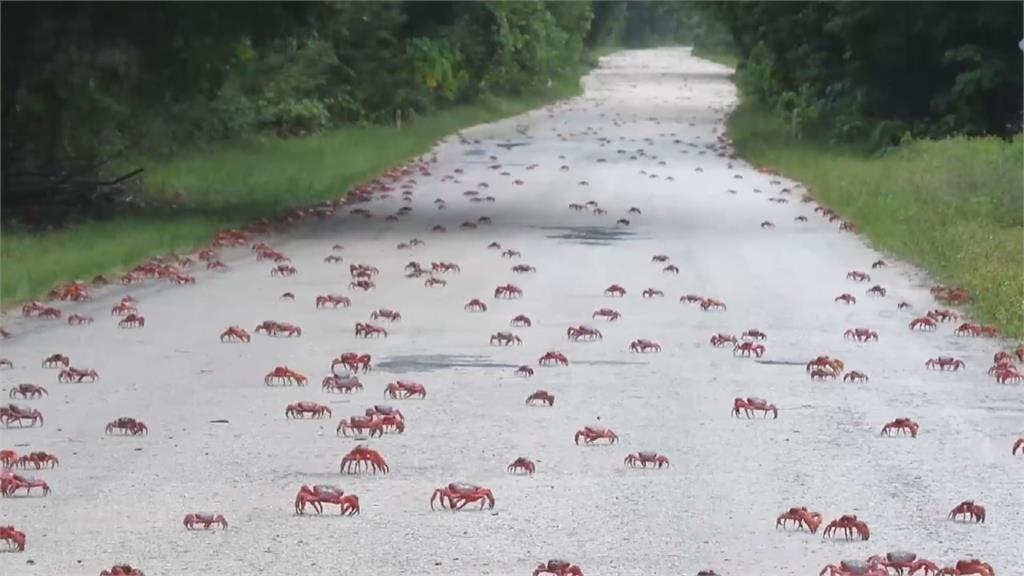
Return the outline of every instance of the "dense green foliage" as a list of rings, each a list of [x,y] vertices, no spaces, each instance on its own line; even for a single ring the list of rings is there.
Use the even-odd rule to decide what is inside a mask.
[[[125,150],[131,159],[141,154],[168,153],[223,139],[270,131],[281,137],[309,134],[351,123],[392,123],[400,111],[406,123],[423,113],[471,101],[484,93],[522,94],[578,74],[593,16],[590,2],[416,2],[84,3],[4,3],[3,10],[3,135],[4,213],[64,187],[79,191],[71,184],[94,181],[109,158]],[[70,171],[75,179],[61,178]]]
[[[880,249],[921,266],[933,274],[939,283],[967,288],[975,300],[971,307],[981,321],[996,323],[1007,337],[1024,337],[1024,187],[1024,137],[1008,140],[992,137],[953,137],[936,141],[912,140],[881,155],[867,155],[858,150],[793,137],[786,122],[756,101],[745,99],[729,120],[728,132],[740,154],[757,164],[771,166],[806,185],[814,197],[856,223],[858,229]]]
[[[1024,35],[1024,4],[1016,2],[723,2],[698,5],[730,29],[739,59],[738,80],[742,89],[785,118],[794,134],[822,133],[837,141],[868,141],[875,148],[896,144],[907,134],[920,137],[966,134],[1011,135],[1020,132],[1024,80],[1022,52],[1018,45]]]

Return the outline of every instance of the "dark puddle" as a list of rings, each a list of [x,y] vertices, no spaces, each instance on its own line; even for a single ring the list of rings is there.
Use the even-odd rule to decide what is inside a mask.
[[[561,232],[557,234],[548,234],[546,238],[575,242],[586,245],[609,245],[614,242],[626,240],[638,235],[623,228],[613,227],[582,226],[578,227],[541,227],[540,229],[548,231]]]
[[[396,373],[425,372],[458,368],[504,368],[511,369],[518,368],[519,364],[511,364],[492,361],[489,357],[480,355],[439,355],[414,355],[392,356],[373,365],[376,369]],[[621,365],[643,365],[643,362],[597,360],[589,361],[570,360],[570,365],[604,366]]]

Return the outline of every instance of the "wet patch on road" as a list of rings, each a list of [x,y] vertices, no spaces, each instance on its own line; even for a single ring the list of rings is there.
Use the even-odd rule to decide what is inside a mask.
[[[519,368],[517,364],[494,362],[489,357],[480,355],[452,355],[436,354],[434,355],[412,355],[392,356],[378,363],[374,367],[381,370],[398,373],[431,371],[455,368]]]
[[[558,227],[540,227],[540,230],[562,232],[557,234],[548,234],[546,238],[569,241],[585,245],[609,245],[614,242],[633,239],[638,235],[623,228],[590,226],[570,227],[562,226]]]

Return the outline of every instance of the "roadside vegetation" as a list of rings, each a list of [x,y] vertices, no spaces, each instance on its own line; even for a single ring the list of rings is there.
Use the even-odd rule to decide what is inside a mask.
[[[463,128],[517,114],[580,92],[578,79],[568,78],[529,94],[513,97],[483,97],[479,102],[423,116],[399,129],[388,126],[343,127],[305,138],[285,140],[272,137],[219,143],[169,158],[143,158],[136,163],[146,169],[145,176],[135,195],[133,210],[53,230],[37,231],[5,225],[0,243],[0,292],[4,305],[37,297],[61,282],[90,279],[97,274],[113,275],[151,257],[175,252],[186,253],[208,242],[216,231],[240,226],[260,218],[272,216],[289,207],[309,205],[322,200],[340,198],[353,185],[429,150],[436,141]]]
[[[643,46],[676,41],[688,7],[675,2],[268,2],[254,3],[3,4],[3,25],[2,224],[0,231],[0,305],[41,296],[58,283],[118,272],[154,255],[189,251],[207,241],[216,230],[240,225],[287,208],[342,196],[352,185],[428,150],[436,140],[460,129],[515,114],[579,92],[579,77],[613,46]]]
[[[742,101],[729,119],[728,132],[739,154],[758,166],[768,166],[806,184],[812,196],[853,222],[876,248],[924,268],[941,284],[965,287],[972,295],[971,311],[981,322],[994,323],[1006,337],[1024,338],[1024,150],[1021,133],[1021,52],[1018,48],[1024,10],[1021,5],[983,2],[970,5],[751,2],[744,4],[710,4],[698,17],[729,29],[732,34],[698,37],[695,54],[735,68]]]

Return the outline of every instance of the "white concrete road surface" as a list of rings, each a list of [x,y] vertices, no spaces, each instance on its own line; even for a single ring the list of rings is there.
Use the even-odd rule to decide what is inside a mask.
[[[50,395],[22,402],[44,413],[45,427],[0,429],[0,448],[56,453],[60,467],[33,472],[51,485],[51,495],[0,499],[0,525],[13,525],[29,535],[26,552],[0,554],[0,575],[94,575],[120,561],[155,575],[529,575],[539,561],[565,557],[590,576],[691,575],[712,568],[720,575],[808,575],[835,561],[906,549],[943,565],[974,556],[991,563],[1000,575],[1024,575],[1022,483],[1024,456],[1011,456],[1011,445],[1024,431],[1021,385],[997,385],[986,373],[994,351],[1010,343],[953,336],[951,323],[930,334],[909,331],[910,319],[940,305],[929,295],[930,280],[906,263],[870,268],[883,255],[801,203],[802,187],[717,155],[715,144],[736,94],[727,70],[678,48],[613,54],[587,78],[584,96],[448,138],[437,146],[430,176],[416,174],[410,203],[396,192],[363,205],[374,218],[346,214],[261,238],[290,257],[299,274],[278,279],[244,247],[220,251],[230,270],[219,274],[195,267],[196,285],[178,287],[161,281],[97,291],[87,303],[60,303],[62,310],[95,316],[93,325],[10,317],[3,325],[15,334],[1,346],[15,368],[0,371],[4,396],[14,383],[44,384]],[[335,436],[337,422],[383,400],[384,386],[397,379],[413,380],[427,387],[427,399],[388,400],[407,416],[406,432],[366,442],[389,462],[389,475],[339,475],[339,460],[357,442]],[[776,515],[792,506],[806,506],[830,520],[853,513],[870,525],[870,541],[844,542],[775,527]],[[301,484],[335,484],[361,498],[361,516],[294,515],[293,497]],[[367,388],[350,396],[326,394],[319,386],[332,358],[348,351],[373,354],[375,368],[360,378]],[[431,491],[452,481],[472,482],[494,490],[494,511],[431,512]],[[302,326],[301,338],[254,336],[250,344],[221,344],[217,335],[234,323],[250,330],[268,318]],[[802,364],[826,354],[871,377],[867,383],[811,382]],[[58,351],[101,374],[97,383],[63,384],[39,360]],[[766,332],[761,362],[708,344],[712,333]],[[457,262],[462,270],[434,289],[402,275],[406,262]],[[386,339],[356,340],[352,327],[383,306],[401,311]],[[126,293],[136,297],[147,324],[140,330],[119,330],[109,308]],[[763,396],[778,407],[778,419],[731,417],[734,397]],[[181,518],[195,511],[219,512],[231,522],[227,531],[185,531]],[[573,445],[576,430],[594,424],[613,428],[621,441],[612,447]],[[285,405],[302,400],[325,403],[334,411],[331,420],[286,420]],[[947,521],[951,507],[972,498],[989,510],[984,525]],[[265,387],[263,375],[280,364],[308,375],[305,387]],[[350,263],[378,266],[377,289],[365,293],[349,289]],[[103,425],[123,415],[144,420],[148,437],[106,436]],[[669,457],[667,470],[628,470],[625,455],[646,449]],[[921,424],[917,439],[879,437],[882,425],[899,416]],[[568,343],[565,328],[583,323],[602,330],[603,341]],[[352,297],[351,309],[316,310],[314,298],[330,291]],[[728,310],[710,313],[679,300],[686,293],[721,299]],[[951,355],[967,362],[961,372],[926,371],[925,361]],[[505,466],[518,456],[531,457],[538,467],[534,476],[510,476]],[[522,346],[489,347],[489,335],[507,329],[521,335]],[[550,349],[566,353],[569,367],[537,367],[537,358]],[[554,407],[527,407],[523,400],[538,388],[555,394]],[[495,300],[494,288],[509,281],[523,288],[521,300]],[[860,327],[877,331],[877,343],[845,341],[844,330]],[[633,354],[627,348],[638,337],[660,342],[661,353]],[[619,322],[591,319],[602,306],[622,312]],[[533,327],[511,329],[508,321],[518,313],[530,316]],[[522,255],[508,260],[486,246],[494,241]],[[471,297],[487,302],[485,314],[462,310]],[[459,223],[485,216],[494,223],[463,231]],[[851,269],[870,272],[870,284],[846,280]],[[655,255],[666,254],[680,273],[664,273]],[[494,203],[469,201],[467,189],[496,197]],[[568,209],[594,200],[607,214]],[[620,299],[602,295],[613,282],[628,290]],[[394,223],[384,219],[404,205],[414,210]],[[513,374],[523,363],[537,370],[530,380]],[[857,296],[855,306],[832,302],[845,291]],[[534,274],[512,274],[515,263],[536,266]],[[395,246],[416,237],[426,244],[403,251]],[[888,289],[884,298],[865,294],[876,283]],[[664,298],[642,298],[647,287],[664,291]],[[322,261],[332,253],[343,255],[341,265]]]

